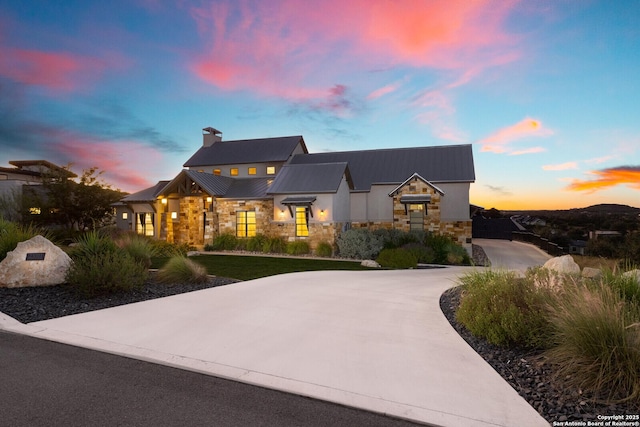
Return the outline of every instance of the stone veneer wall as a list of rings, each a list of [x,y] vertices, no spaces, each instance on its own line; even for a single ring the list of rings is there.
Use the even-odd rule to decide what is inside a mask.
[[[271,215],[273,215],[273,200],[218,200],[216,204],[216,209],[218,220],[218,233],[223,234],[227,233],[236,235],[236,211],[256,211],[256,234],[271,235],[272,230],[271,219]]]
[[[426,206],[426,214],[424,217],[424,230],[430,232],[442,235],[447,235],[453,238],[465,248],[470,248],[472,233],[472,221],[441,221],[441,199],[442,195],[431,186],[418,178],[414,178],[411,182],[407,183],[393,198],[393,206],[394,218],[393,227],[405,231],[410,231],[410,220],[408,212],[405,211],[405,205],[400,202],[400,198],[404,195],[427,194],[431,196],[431,201]]]

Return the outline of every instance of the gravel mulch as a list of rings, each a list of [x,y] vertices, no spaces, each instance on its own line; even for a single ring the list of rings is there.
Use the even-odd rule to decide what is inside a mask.
[[[220,286],[238,282],[238,280],[219,277],[210,277],[207,283],[194,284],[190,283],[166,284],[155,282],[152,274],[149,280],[140,288],[130,292],[106,295],[88,299],[79,297],[68,286],[62,285],[42,287],[12,288],[0,288],[0,312],[12,317],[23,323],[27,323],[39,321],[127,304]]]
[[[518,348],[504,348],[493,345],[482,339],[474,337],[467,329],[455,320],[455,314],[460,302],[461,289],[457,287],[444,292],[440,300],[440,307],[452,326],[469,345],[488,363],[535,409],[548,421],[557,425],[588,425],[588,421],[598,422],[598,416],[629,415],[636,415],[640,413],[640,408],[629,403],[623,404],[609,404],[595,402],[578,389],[568,387],[555,377],[552,367],[545,363],[541,352]]]

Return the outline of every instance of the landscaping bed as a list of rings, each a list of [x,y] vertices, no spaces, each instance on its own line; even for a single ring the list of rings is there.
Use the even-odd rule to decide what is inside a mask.
[[[238,280],[220,277],[211,277],[204,283],[184,283],[166,284],[155,281],[153,273],[142,287],[126,292],[113,293],[92,298],[84,298],[79,296],[68,286],[62,285],[42,287],[12,288],[0,288],[0,312],[5,314],[23,323],[27,323],[45,320],[107,308],[209,288],[238,282]]]
[[[635,415],[639,413],[640,409],[632,403],[613,403],[595,402],[580,389],[568,387],[561,378],[557,378],[552,368],[545,361],[541,351],[534,351],[524,348],[510,347],[500,347],[492,344],[483,339],[475,337],[463,326],[458,323],[455,318],[455,313],[460,303],[461,287],[456,287],[445,292],[440,299],[440,306],[448,321],[466,342],[510,384],[520,395],[550,423],[561,422],[598,421],[598,415],[604,416],[619,415]]]

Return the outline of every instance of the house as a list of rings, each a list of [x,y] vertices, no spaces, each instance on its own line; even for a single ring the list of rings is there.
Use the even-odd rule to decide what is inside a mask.
[[[32,190],[39,188],[31,186],[40,186],[47,175],[54,174],[64,176],[69,179],[77,177],[77,175],[64,168],[45,160],[13,160],[8,163],[15,167],[0,167],[0,216],[10,220],[18,220],[20,215],[21,200],[24,193],[24,187],[27,186]],[[30,211],[34,214],[38,212],[39,208],[33,206]]]
[[[440,146],[337,152],[310,153],[302,136],[223,141],[221,132],[213,128],[204,128],[203,144],[184,164],[184,169],[174,178],[125,197],[116,207],[118,227],[164,240],[201,247],[219,234],[230,233],[242,238],[258,234],[282,236],[289,240],[307,240],[312,248],[322,241],[333,243],[341,231],[354,227],[393,228],[407,231],[420,230],[449,235],[469,249],[471,245],[471,228],[469,190],[475,176],[471,145]]]

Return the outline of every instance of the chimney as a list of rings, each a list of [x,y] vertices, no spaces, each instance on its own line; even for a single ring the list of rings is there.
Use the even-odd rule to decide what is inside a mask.
[[[210,127],[205,127],[207,128],[203,128],[203,147],[209,147],[215,143],[222,141],[222,132],[214,128]]]

